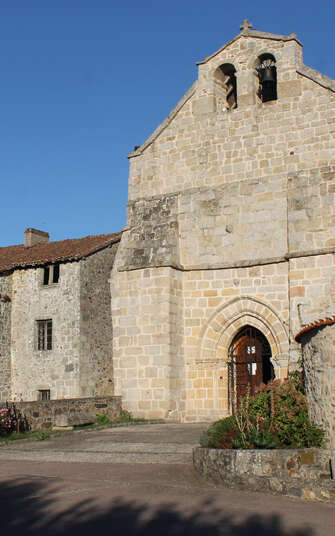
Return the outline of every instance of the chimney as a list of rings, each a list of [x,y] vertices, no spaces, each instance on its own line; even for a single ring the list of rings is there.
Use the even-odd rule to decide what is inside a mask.
[[[49,233],[39,230],[32,228],[28,228],[25,230],[24,237],[24,246],[27,247],[31,247],[37,244],[49,242]]]

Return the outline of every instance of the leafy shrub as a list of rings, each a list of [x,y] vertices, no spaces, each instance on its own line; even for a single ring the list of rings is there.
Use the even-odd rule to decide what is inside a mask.
[[[36,438],[41,441],[47,440],[50,439],[50,438],[51,435],[49,431],[41,430],[36,433]]]
[[[233,442],[233,448],[240,448],[271,449],[277,448],[277,444],[272,434],[269,430],[263,429],[252,428],[247,433],[246,437],[243,437],[242,434],[238,434],[237,438]]]
[[[97,420],[98,421],[96,421],[98,425],[105,425],[113,423],[123,423],[141,421],[144,419],[134,419],[132,415],[129,411],[125,410],[121,410],[120,413],[119,417],[116,418],[111,421],[108,416],[107,414],[103,413],[96,414]]]
[[[324,440],[324,431],[309,421],[307,404],[302,380],[300,374],[295,374],[284,382],[273,381],[266,385],[261,385],[254,397],[247,396],[241,400],[240,407],[236,416],[226,418],[215,422],[209,428],[201,437],[201,445],[216,448],[234,448],[255,449],[321,447]]]
[[[110,420],[107,414],[105,413],[98,413],[97,415],[96,413],[97,420],[98,421],[96,421],[98,425],[105,425],[110,423]]]
[[[200,442],[201,446],[216,448],[232,448],[233,440],[237,438],[238,434],[238,428],[236,420],[234,416],[219,420],[213,423],[206,432],[203,432],[200,438]]]

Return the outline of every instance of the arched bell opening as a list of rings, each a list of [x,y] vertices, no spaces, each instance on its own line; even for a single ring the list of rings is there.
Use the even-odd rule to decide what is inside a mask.
[[[271,360],[272,355],[269,343],[264,335],[257,329],[248,325],[241,329],[234,338],[229,351],[228,369],[229,387],[228,391],[230,411],[233,413],[240,407],[241,399],[248,394],[254,395],[257,388],[263,383],[265,384],[274,379],[274,369]]]
[[[276,59],[272,54],[268,53],[264,53],[258,57],[256,64],[256,69],[258,77],[259,82],[259,86],[257,94],[262,102],[266,102],[270,101],[277,100],[277,78]]]
[[[218,67],[215,72],[214,75],[215,80],[218,85],[218,87],[223,89],[226,103],[226,109],[229,110],[237,108],[237,86],[236,71],[235,66],[229,63],[225,63]]]

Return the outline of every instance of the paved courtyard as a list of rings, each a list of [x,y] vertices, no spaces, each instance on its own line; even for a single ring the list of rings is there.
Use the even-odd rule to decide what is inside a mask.
[[[192,447],[198,444],[198,438],[205,425],[156,424],[152,425],[140,425],[63,434],[46,441],[20,441],[0,448],[0,536],[15,535],[94,535],[101,536],[134,535],[256,536],[331,536],[335,533],[335,505],[322,504],[257,493],[242,492],[214,485],[204,481],[194,472],[191,462]]]

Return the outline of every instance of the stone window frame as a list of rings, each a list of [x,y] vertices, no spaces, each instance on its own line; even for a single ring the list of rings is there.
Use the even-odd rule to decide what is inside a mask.
[[[51,393],[50,389],[39,389],[37,392],[38,401],[46,401],[51,400]]]
[[[41,268],[41,278],[40,282],[42,288],[50,287],[56,285],[58,285],[60,276],[60,263],[55,263],[53,264],[48,264]]]
[[[49,319],[37,319],[35,322],[35,349],[40,352],[51,351],[53,348],[53,323],[52,319],[48,318]]]

